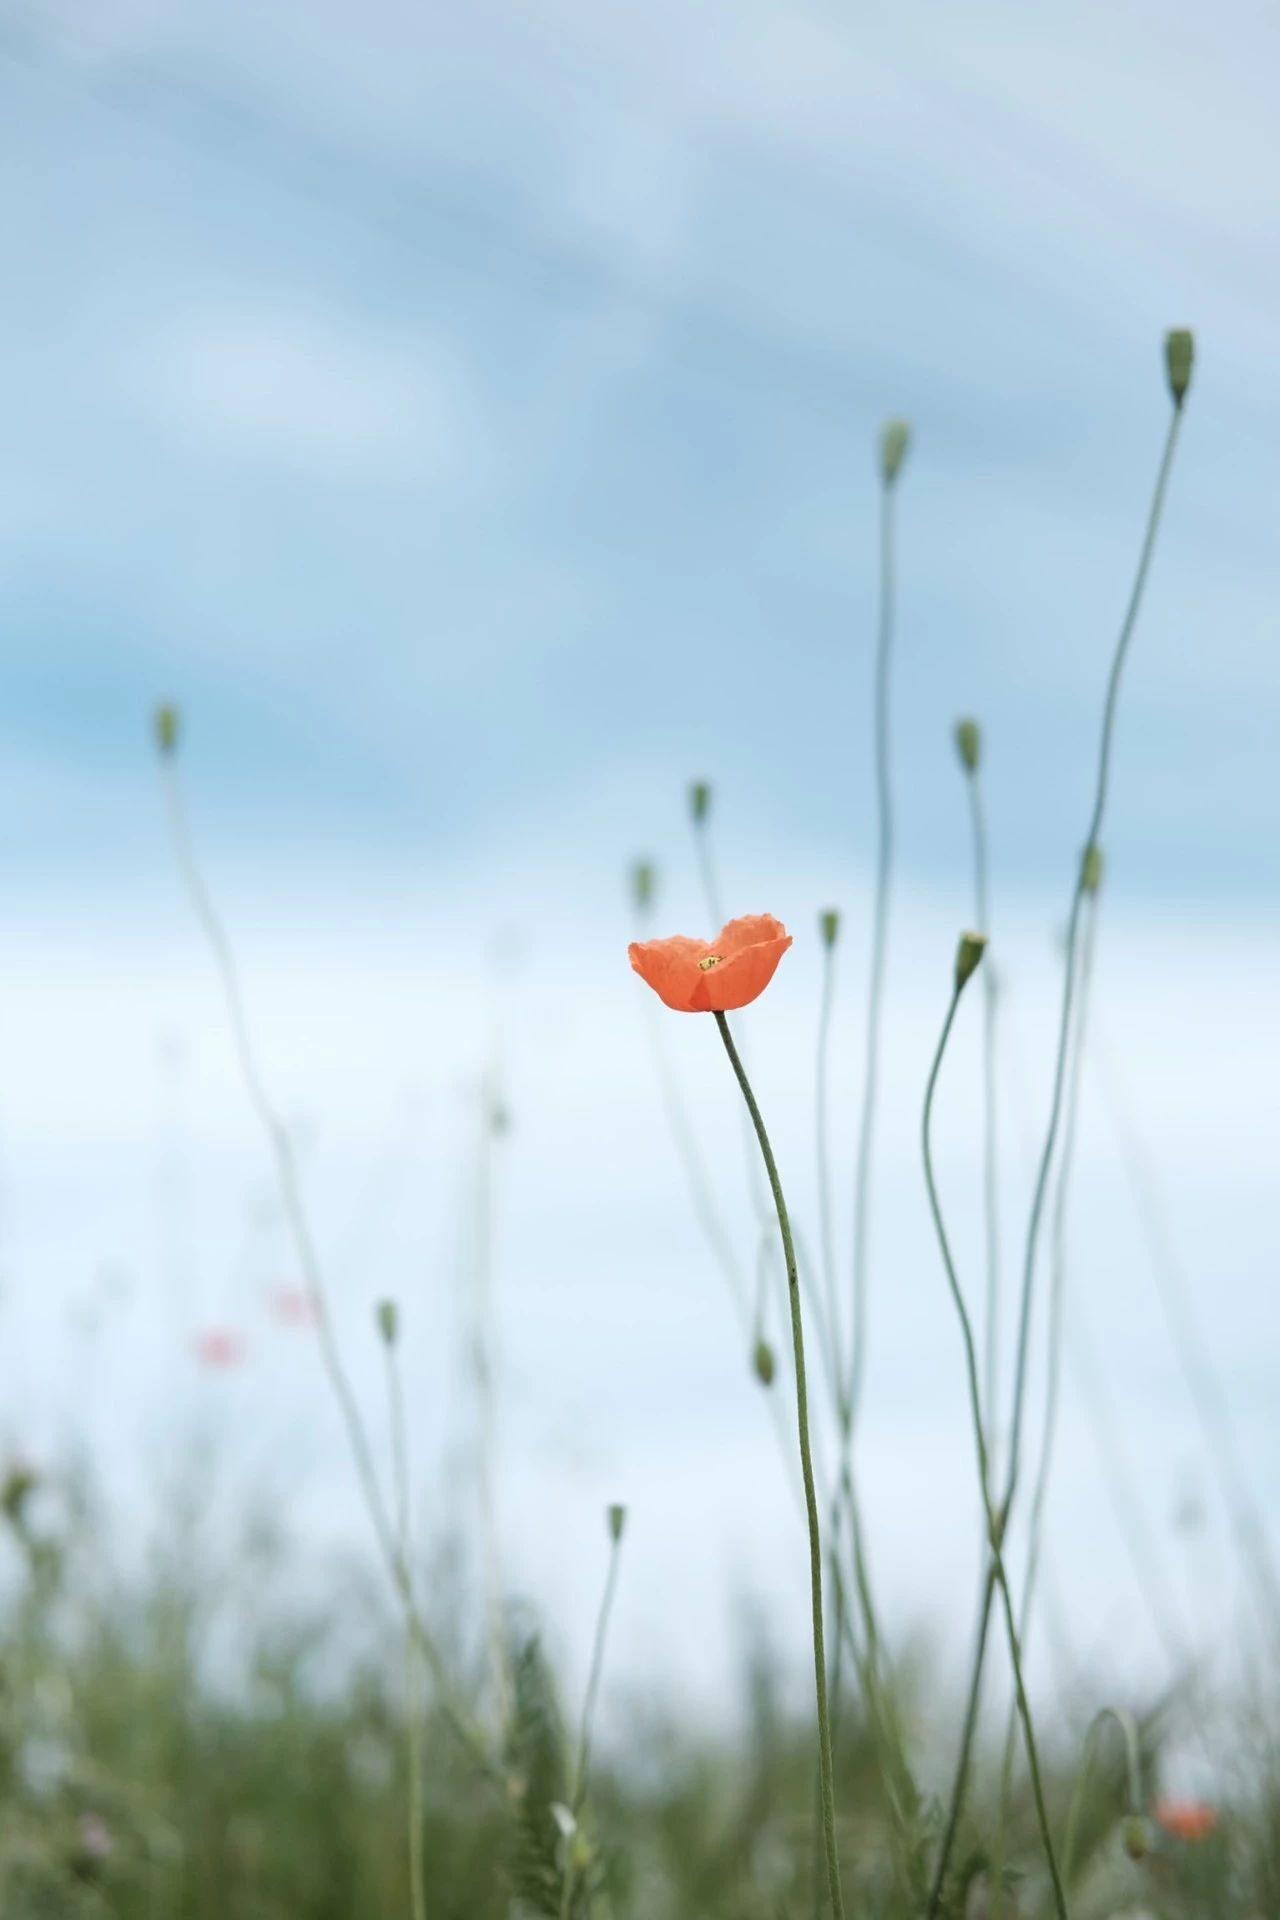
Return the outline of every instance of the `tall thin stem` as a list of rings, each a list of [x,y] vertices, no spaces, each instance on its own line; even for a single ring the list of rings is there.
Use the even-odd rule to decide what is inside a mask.
[[[474,1763],[490,1778],[501,1778],[482,1737],[452,1694],[443,1658],[417,1610],[380,1487],[367,1431],[342,1357],[332,1319],[322,1267],[303,1200],[292,1141],[269,1100],[257,1062],[232,949],[198,865],[170,752],[165,752],[161,766],[176,856],[191,903],[208,942],[219,976],[244,1084],[252,1107],[266,1135],[273,1159],[282,1203],[314,1311],[321,1356],[341,1414],[359,1486],[384,1560],[440,1695],[442,1711]]]
[[[771,1145],[758,1105],[723,1012],[714,1017],[754,1128],[774,1201],[785,1258],[793,1345],[798,1434],[809,1541],[811,1606],[819,1751],[820,1793],[829,1892],[834,1920],[845,1920],[835,1823],[834,1784],[826,1674],[820,1528],[810,1440],[800,1288],[795,1251],[789,1217]]]
[[[883,994],[894,839],[893,799],[890,772],[890,670],[895,604],[894,559],[894,486],[891,477],[883,478],[880,495],[880,574],[878,627],[873,690],[877,846],[865,1039],[865,1059],[854,1185],[851,1337],[848,1382],[851,1433],[858,1415],[864,1378],[867,1305],[867,1265],[871,1176],[878,1089]]]
[[[837,1290],[834,1219],[830,1156],[829,1075],[830,1035],[835,979],[835,952],[834,919],[824,918],[822,975],[815,1062],[815,1144],[819,1218],[819,1237],[828,1332],[833,1351],[830,1356],[836,1382],[843,1382],[844,1374],[840,1335],[840,1308]],[[826,927],[832,927],[831,938],[826,937]]]
[[[984,1214],[987,1282],[985,1308],[984,1400],[988,1426],[988,1442],[994,1458],[997,1447],[996,1418],[998,1381],[1000,1278],[1000,1229],[997,1100],[997,981],[995,968],[988,964],[982,970],[983,1014],[983,1103]],[[971,828],[974,882],[975,931],[988,938],[991,932],[988,837],[979,767],[976,763],[966,776]]]
[[[1058,1920],[1067,1920],[1066,1903],[1047,1811],[1032,1718],[1024,1682],[1019,1637],[1002,1550],[1003,1514],[998,1514],[993,1503],[975,1343],[969,1314],[960,1288],[940,1205],[933,1165],[931,1137],[932,1114],[937,1081],[965,980],[958,972],[927,1084],[922,1120],[922,1151],[931,1213],[949,1288],[961,1326],[979,1478],[995,1582],[1001,1599],[1018,1704],[1041,1837],[1049,1869]]]
[[[1018,1484],[1022,1422],[1024,1414],[1034,1282],[1041,1225],[1061,1118],[1075,990],[1080,919],[1089,850],[1098,844],[1109,789],[1114,730],[1121,676],[1137,621],[1154,552],[1180,428],[1185,387],[1176,397],[1157,473],[1135,577],[1113,655],[1104,702],[1092,812],[1073,892],[1066,937],[1063,981],[1049,1118],[1036,1174],[1022,1264],[1008,1465],[1001,1509],[1006,1525]],[[989,1630],[989,1610],[981,1634]]]

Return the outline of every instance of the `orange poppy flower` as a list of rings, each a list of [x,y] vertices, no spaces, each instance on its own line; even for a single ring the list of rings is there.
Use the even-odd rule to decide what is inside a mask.
[[[784,952],[793,944],[783,925],[769,914],[733,919],[711,943],[682,936],[630,944],[630,964],[670,1009],[685,1012],[725,1012],[741,1008],[755,1000],[769,984]]]
[[[1217,1810],[1205,1803],[1189,1799],[1161,1798],[1155,1803],[1154,1816],[1159,1826],[1167,1833],[1176,1838],[1193,1843],[1207,1840],[1218,1826]]]

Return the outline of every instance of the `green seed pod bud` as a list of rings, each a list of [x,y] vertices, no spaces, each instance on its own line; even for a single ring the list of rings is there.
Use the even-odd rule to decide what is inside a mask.
[[[896,419],[887,423],[882,430],[879,447],[881,476],[885,486],[891,486],[897,478],[908,449],[910,436],[908,424]]]
[[[1081,868],[1081,887],[1084,892],[1091,895],[1097,895],[1102,882],[1104,867],[1102,850],[1096,843],[1092,843],[1083,851]]]
[[[607,1521],[609,1536],[614,1543],[620,1542],[624,1532],[626,1517],[626,1508],[623,1504],[613,1503],[607,1509]]]
[[[1165,335],[1165,356],[1168,381],[1175,406],[1181,407],[1190,384],[1194,361],[1194,337],[1189,329],[1173,329]]]
[[[1125,1852],[1131,1860],[1138,1862],[1144,1859],[1150,1851],[1150,1830],[1147,1820],[1140,1814],[1131,1814],[1122,1822],[1121,1835]]]
[[[176,752],[179,736],[179,712],[176,706],[170,703],[162,703],[155,708],[153,716],[153,730],[157,749],[163,757],[170,757]]]
[[[645,914],[652,904],[655,890],[656,877],[653,864],[645,859],[638,859],[632,863],[630,871],[630,884],[633,903],[638,913]]]
[[[835,945],[838,937],[840,918],[838,910],[831,908],[822,911],[819,917],[819,924],[821,936],[824,946],[830,951]]]
[[[691,817],[695,826],[701,825],[706,819],[710,810],[712,794],[710,785],[704,781],[695,781],[690,784],[688,794]]]
[[[971,718],[962,718],[955,723],[953,735],[957,751],[964,770],[971,774],[978,770],[981,754],[981,732],[978,722]]]
[[[396,1302],[390,1299],[384,1299],[378,1303],[376,1310],[376,1320],[379,1333],[387,1347],[392,1347],[397,1343],[399,1329],[398,1308]]]
[[[775,1376],[776,1366],[774,1351],[767,1340],[760,1338],[755,1343],[753,1354],[753,1368],[759,1382],[767,1388],[772,1385]]]
[[[957,949],[955,963],[955,986],[957,994],[962,990],[981,962],[987,945],[987,936],[973,932],[966,932],[961,935]]]

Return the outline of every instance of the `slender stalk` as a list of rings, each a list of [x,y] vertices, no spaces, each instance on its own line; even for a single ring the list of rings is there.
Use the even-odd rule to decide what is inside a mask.
[[[495,1140],[504,1122],[495,1069],[489,1070],[480,1089],[480,1131],[477,1146],[474,1262],[472,1272],[474,1304],[473,1349],[477,1423],[476,1472],[483,1555],[490,1674],[499,1725],[505,1724],[510,1710],[511,1689],[502,1606],[502,1588],[494,1478],[495,1432],[493,1285],[493,1199]]]
[[[843,1382],[844,1372],[840,1338],[840,1310],[837,1292],[834,1217],[830,1162],[829,1073],[830,1033],[835,981],[835,915],[823,916],[822,981],[817,1036],[815,1070],[815,1144],[819,1218],[819,1240],[828,1328],[836,1379]]]
[[[808,1402],[799,1278],[789,1217],[770,1141],[758,1106],[723,1012],[716,1012],[715,1020],[754,1128],[775,1206],[786,1266],[794,1358],[798,1436],[809,1539],[811,1601],[822,1818],[831,1909],[835,1920],[845,1920],[835,1823],[834,1786],[825,1659],[821,1540],[808,1420]]]
[[[947,1819],[930,1889],[927,1911],[928,1920],[935,1920],[940,1908],[947,1873],[958,1832],[967,1790],[968,1773],[979,1713],[990,1614],[994,1599],[996,1580],[994,1562],[989,1559],[984,1581],[959,1753],[949,1802]]]
[[[1000,1275],[1000,1231],[997,1102],[997,981],[995,969],[989,964],[982,969],[983,1015],[983,1041],[984,1213],[987,1279],[985,1314],[984,1396],[987,1413],[988,1441],[994,1458],[998,1441],[995,1428],[998,1385]],[[974,877],[975,931],[987,938],[991,932],[988,837],[979,767],[975,763],[966,780],[970,814]]]
[[[1135,576],[1113,655],[1104,701],[1092,813],[1073,893],[1067,929],[1063,981],[1049,1118],[1036,1174],[1022,1266],[1008,1463],[1001,1509],[1006,1525],[1018,1484],[1022,1422],[1024,1416],[1035,1271],[1043,1213],[1062,1114],[1069,1038],[1073,1015],[1080,922],[1089,850],[1098,844],[1108,796],[1115,721],[1122,674],[1139,613],[1154,552],[1179,433],[1186,383],[1176,395],[1157,474]]]
[[[419,1657],[414,1633],[408,1628],[405,1648],[407,1709],[408,1804],[407,1809],[411,1912],[414,1920],[426,1920],[423,1781],[424,1759]],[[401,1560],[412,1587],[411,1505],[407,1431],[403,1391],[395,1340],[384,1339],[397,1535]]]
[[[1134,581],[1112,660],[1104,703],[1093,804],[1072,898],[1067,932],[1062,995],[1049,1120],[1037,1173],[1024,1254],[1005,1505],[1012,1500],[1018,1482],[1022,1420],[1024,1413],[1032,1299],[1041,1223],[1061,1120],[1076,981],[1081,914],[1086,892],[1086,862],[1089,849],[1098,846],[1109,789],[1115,722],[1122,674],[1139,613],[1160,524],[1182,417],[1181,404],[1175,404],[1166,436]]]
[[[930,1209],[951,1295],[961,1326],[980,1484],[995,1582],[1001,1600],[1018,1703],[1041,1836],[1052,1883],[1057,1920],[1067,1920],[1067,1908],[1047,1812],[1033,1724],[1024,1682],[1019,1637],[1002,1550],[1003,1513],[998,1513],[992,1501],[989,1460],[983,1422],[977,1358],[971,1322],[958,1279],[942,1215],[933,1166],[931,1135],[933,1103],[940,1070],[965,980],[959,969],[928,1080],[922,1119],[922,1149]]]
[[[854,1181],[852,1315],[848,1380],[851,1433],[858,1416],[865,1370],[869,1205],[878,1087],[883,995],[894,840],[893,800],[890,773],[890,667],[895,605],[894,556],[894,486],[892,476],[884,475],[880,493],[880,577],[878,627],[873,690],[877,846],[865,1041],[865,1062]]]
[[[570,1798],[570,1811],[576,1821],[587,1797],[592,1737],[608,1627],[612,1611],[619,1568],[624,1512],[621,1507],[613,1507],[609,1513],[610,1551],[605,1583],[595,1628]],[[560,1913],[562,1920],[570,1920],[575,1874],[574,1854],[570,1844],[562,1884]]]
[[[365,1425],[339,1348],[318,1251],[303,1200],[292,1140],[268,1098],[256,1058],[234,955],[197,862],[170,751],[164,752],[161,765],[175,854],[191,903],[211,951],[220,980],[242,1077],[251,1105],[269,1142],[284,1210],[314,1310],[321,1358],[339,1407],[358,1483],[379,1547],[422,1654],[435,1678],[443,1713],[475,1765],[491,1779],[501,1779],[482,1736],[452,1693],[442,1656],[418,1612],[382,1494]]]

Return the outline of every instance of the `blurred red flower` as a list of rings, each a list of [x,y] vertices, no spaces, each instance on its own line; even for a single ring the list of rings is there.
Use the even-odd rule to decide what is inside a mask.
[[[212,1328],[200,1331],[195,1340],[196,1357],[202,1366],[212,1371],[226,1371],[238,1367],[245,1359],[246,1343],[239,1333],[231,1329]]]
[[[1218,1815],[1213,1807],[1203,1802],[1182,1798],[1164,1797],[1156,1801],[1153,1812],[1156,1822],[1166,1833],[1176,1838],[1193,1843],[1204,1841],[1212,1835],[1218,1825]]]

